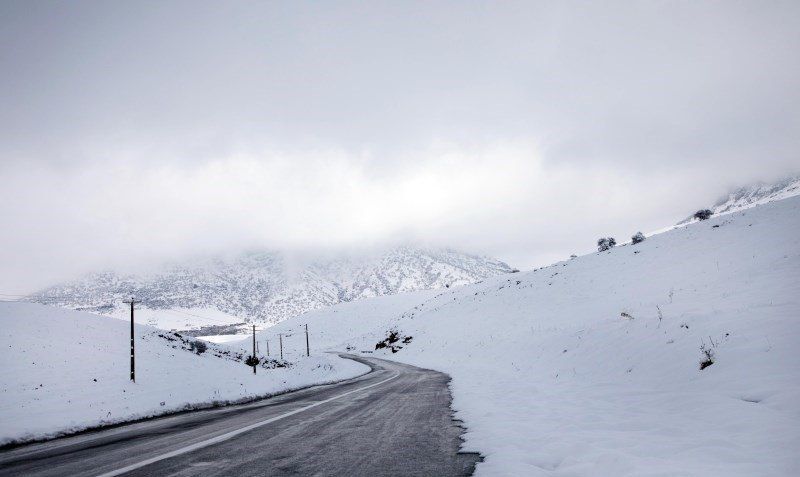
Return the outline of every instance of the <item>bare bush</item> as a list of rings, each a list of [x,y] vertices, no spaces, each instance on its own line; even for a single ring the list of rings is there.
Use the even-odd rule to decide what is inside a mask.
[[[602,252],[608,250],[612,248],[616,245],[616,240],[612,237],[604,237],[606,238],[601,238],[597,240],[598,251]]]
[[[703,210],[699,210],[692,216],[695,218],[702,221],[702,220],[706,220],[710,218],[713,214],[712,210],[706,209],[701,209]]]

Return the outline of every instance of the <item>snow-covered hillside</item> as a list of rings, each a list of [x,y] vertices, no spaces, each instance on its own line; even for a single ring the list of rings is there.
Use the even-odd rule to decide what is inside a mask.
[[[349,348],[450,373],[457,415],[467,426],[465,450],[482,452],[486,459],[477,469],[478,475],[510,475],[619,476],[626,475],[779,476],[800,475],[800,252],[800,196],[692,224],[649,238],[640,244],[621,246],[530,272],[491,278],[478,284],[440,292],[430,300],[411,295],[392,303],[384,315],[371,299],[291,319],[280,326],[294,328],[313,319],[313,330],[330,343],[341,337],[340,349]],[[375,329],[353,332],[352,325],[373,316],[383,323]],[[392,331],[397,333],[393,348],[374,349]],[[270,328],[260,338],[272,338]]]
[[[333,349],[340,349],[346,351],[358,351],[339,346],[345,339],[360,335],[369,330],[390,328],[392,321],[413,306],[441,294],[442,290],[424,290],[415,292],[384,296],[344,303],[309,312],[295,318],[287,320],[258,333],[256,338],[263,352],[268,342],[274,356],[278,354],[279,339],[282,340],[284,357],[290,359],[306,355],[305,326],[308,326],[311,347],[314,351]],[[251,346],[250,338],[227,343],[244,350]]]
[[[726,214],[743,210],[771,202],[784,199],[795,196],[800,195],[800,176],[793,176],[771,183],[760,182],[731,191],[728,195],[719,199],[710,209],[714,215]],[[695,221],[694,217],[690,216],[678,225]]]
[[[501,261],[447,250],[400,247],[376,256],[319,259],[303,264],[296,263],[284,254],[269,252],[251,252],[229,260],[218,258],[200,259],[185,263],[173,264],[158,272],[144,276],[122,275],[112,272],[96,273],[76,282],[54,287],[29,297],[34,302],[124,317],[127,312],[122,301],[133,295],[143,302],[141,307],[154,311],[145,315],[152,325],[167,329],[186,329],[196,326],[212,324],[222,325],[252,321],[275,323],[308,311],[357,299],[467,284],[511,271],[510,267]]]
[[[193,339],[145,326],[136,326],[136,384],[129,382],[129,323],[86,313],[28,303],[0,302],[0,348],[0,445],[13,441],[48,437],[96,426],[231,401],[237,401],[364,374],[369,368],[355,362],[323,354],[284,362],[265,361],[257,375],[240,361],[244,357],[236,350],[210,343],[202,354],[192,349]]]

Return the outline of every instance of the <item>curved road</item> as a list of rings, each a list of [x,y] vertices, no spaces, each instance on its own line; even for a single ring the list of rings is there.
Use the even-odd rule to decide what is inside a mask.
[[[480,456],[459,452],[461,428],[452,419],[447,375],[380,359],[341,355],[371,366],[372,371],[364,376],[332,385],[319,386],[247,404],[181,414],[8,450],[0,453],[0,476],[233,476],[454,476],[471,475]]]

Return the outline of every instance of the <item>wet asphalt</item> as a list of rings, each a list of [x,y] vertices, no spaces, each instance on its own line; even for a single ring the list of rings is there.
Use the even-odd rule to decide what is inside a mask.
[[[373,370],[364,376],[332,385],[318,386],[246,404],[180,414],[20,447],[0,452],[0,476],[338,476],[471,476],[480,457],[473,453],[459,453],[462,429],[452,417],[447,374],[374,358],[342,355],[369,365]]]

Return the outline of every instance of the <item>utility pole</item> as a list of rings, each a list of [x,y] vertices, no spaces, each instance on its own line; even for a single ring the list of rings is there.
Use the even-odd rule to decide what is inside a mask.
[[[307,349],[307,357],[311,356],[310,355],[309,339],[308,330],[308,326],[309,325],[305,324],[305,333]]]
[[[268,358],[270,356],[269,347],[269,341],[267,338],[266,343],[266,352]]]
[[[130,300],[122,301],[126,304],[130,304],[130,315],[131,319],[130,336],[130,380],[135,383],[135,355],[134,332],[134,305],[142,301],[138,301],[132,296]]]
[[[254,323],[253,328],[253,373],[256,374],[257,365],[256,362],[256,326]]]
[[[279,334],[280,353],[280,359],[283,360],[283,356],[282,339],[282,334]]]

